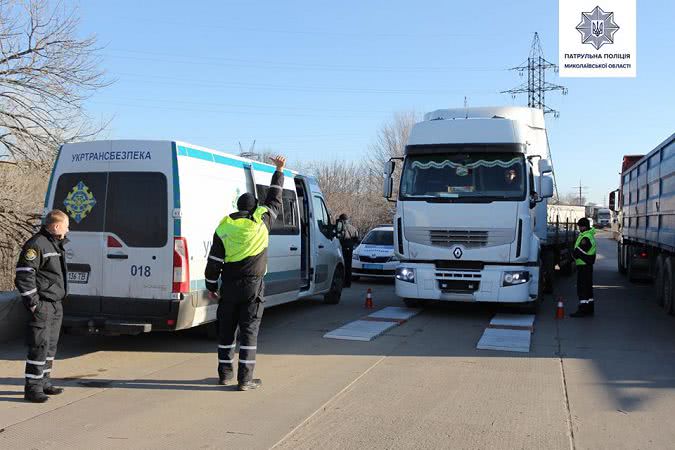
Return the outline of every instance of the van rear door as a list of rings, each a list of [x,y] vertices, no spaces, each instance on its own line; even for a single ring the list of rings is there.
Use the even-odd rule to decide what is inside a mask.
[[[168,180],[165,174],[160,172],[117,172],[111,171],[108,176],[105,225],[106,243],[104,254],[103,295],[107,297],[115,297],[149,299],[155,298],[170,299],[172,285],[173,241],[169,236]]]
[[[69,294],[73,295],[86,296],[90,300],[78,305],[77,309],[83,312],[100,313],[100,302],[95,298],[102,295],[104,236],[105,206],[105,198],[107,179],[107,172],[76,172],[61,174],[56,181],[52,208],[61,209],[70,216],[70,225],[69,242],[66,246],[66,256],[69,272]]]

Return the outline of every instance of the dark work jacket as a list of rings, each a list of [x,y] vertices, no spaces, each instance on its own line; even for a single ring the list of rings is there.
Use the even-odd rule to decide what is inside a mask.
[[[225,282],[247,277],[263,277],[267,269],[267,260],[268,248],[258,254],[236,262],[225,263],[225,250],[221,237],[214,233],[205,271],[206,287],[210,291],[214,292],[218,290],[218,281],[220,277]],[[269,233],[278,214],[281,210],[284,176],[281,171],[275,171],[266,198],[260,206],[265,206],[268,210],[261,218]],[[229,215],[234,219],[251,217],[248,211],[241,211]]]
[[[67,293],[67,267],[64,246],[68,241],[67,239],[61,240],[55,239],[44,227],[24,244],[16,268],[15,284],[27,309],[38,305],[40,300],[45,301],[58,302],[63,300]]]

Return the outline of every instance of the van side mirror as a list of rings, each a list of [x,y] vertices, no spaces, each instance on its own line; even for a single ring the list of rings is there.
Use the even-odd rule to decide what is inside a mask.
[[[552,167],[550,163],[547,159],[540,159],[538,162],[539,175],[543,175],[549,173],[553,171]]]
[[[609,209],[612,211],[616,211],[616,192],[618,191],[612,191],[609,195]]]

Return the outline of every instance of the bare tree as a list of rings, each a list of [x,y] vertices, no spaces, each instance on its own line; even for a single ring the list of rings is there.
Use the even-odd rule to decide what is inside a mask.
[[[392,119],[388,122],[384,123],[378,131],[374,143],[370,145],[366,158],[366,164],[371,174],[381,178],[384,163],[393,157],[401,157],[404,153],[412,126],[418,121],[418,115],[413,111],[394,113]]]
[[[393,212],[392,204],[386,201],[382,196],[381,188],[376,190],[372,189],[372,184],[369,179],[369,170],[362,163],[341,161],[333,161],[331,162],[317,162],[309,164],[305,169],[308,173],[316,176],[332,215],[334,219],[342,213],[348,214],[352,223],[362,235],[374,226],[384,223],[391,223]]]
[[[22,161],[49,161],[60,144],[92,137],[101,130],[103,126],[93,126],[83,110],[83,102],[96,90],[109,84],[104,78],[104,73],[98,69],[99,59],[95,36],[79,39],[76,32],[79,21],[73,9],[69,9],[59,3],[52,7],[47,0],[0,0],[0,162],[13,164]]]
[[[19,245],[33,232],[40,221],[42,204],[51,166],[59,144],[95,137],[107,124],[95,125],[85,114],[83,103],[94,91],[109,84],[102,71],[98,69],[99,60],[95,37],[77,38],[78,19],[73,9],[44,0],[0,0],[0,289],[11,287],[15,260]]]

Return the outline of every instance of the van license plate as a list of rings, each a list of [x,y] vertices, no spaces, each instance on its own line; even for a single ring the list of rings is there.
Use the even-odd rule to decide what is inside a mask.
[[[68,272],[68,283],[84,284],[88,283],[89,272],[84,272],[70,271],[72,272]]]
[[[380,264],[364,264],[363,267],[364,269],[377,270],[383,270],[384,268],[384,266]]]

